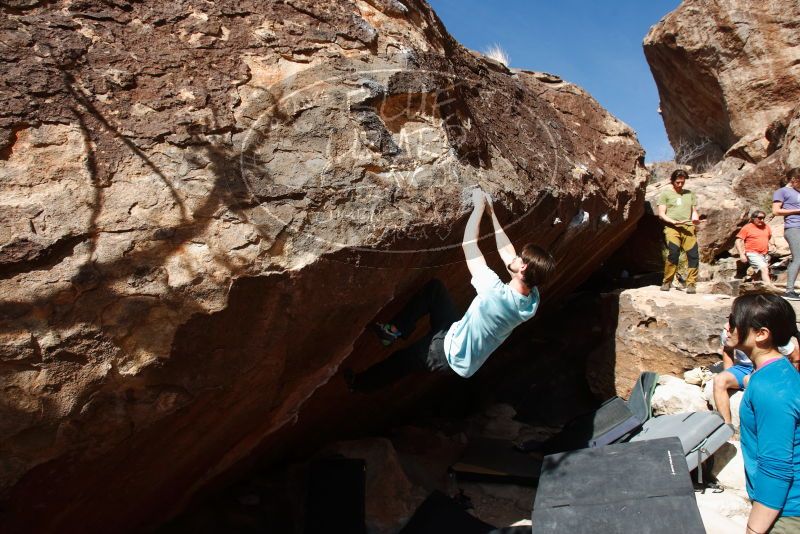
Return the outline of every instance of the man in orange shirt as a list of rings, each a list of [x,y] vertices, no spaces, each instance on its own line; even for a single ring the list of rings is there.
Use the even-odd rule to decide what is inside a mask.
[[[778,290],[772,283],[769,272],[769,245],[771,237],[771,230],[765,221],[765,212],[759,210],[753,212],[751,216],[751,222],[745,225],[736,236],[736,248],[739,253],[741,262],[748,263],[760,272],[763,281],[769,290]]]

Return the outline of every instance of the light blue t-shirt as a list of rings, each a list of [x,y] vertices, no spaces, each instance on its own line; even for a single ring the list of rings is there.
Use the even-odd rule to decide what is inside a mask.
[[[444,351],[451,368],[462,377],[470,377],[480,368],[490,355],[511,333],[516,326],[529,319],[536,313],[540,299],[538,289],[534,287],[528,296],[524,296],[506,284],[486,265],[482,265],[472,277],[471,284],[475,287],[477,294],[462,319],[451,325],[444,339]]]
[[[781,510],[781,516],[800,516],[800,374],[785,357],[756,370],[752,375],[740,406],[741,440],[748,496],[755,501],[775,510]]]

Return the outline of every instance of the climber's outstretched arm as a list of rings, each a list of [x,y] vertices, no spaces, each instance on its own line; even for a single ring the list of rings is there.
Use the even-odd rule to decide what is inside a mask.
[[[490,196],[486,193],[486,202],[493,225],[497,249],[506,268],[510,265],[517,256],[516,250],[510,240],[507,236],[498,220],[494,211],[492,201]]]
[[[486,262],[479,248],[478,243],[480,228],[480,223],[485,209],[486,197],[484,193],[480,188],[476,188],[473,192],[473,210],[466,224],[462,246],[465,255],[467,266],[473,276],[481,266],[485,266]]]

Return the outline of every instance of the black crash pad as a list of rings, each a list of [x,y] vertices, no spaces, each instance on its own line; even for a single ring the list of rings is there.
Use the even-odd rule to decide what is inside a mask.
[[[546,533],[561,532],[594,534],[600,532],[651,534],[705,534],[680,440],[673,437],[639,442],[618,444],[551,455],[544,458],[539,484],[532,515],[533,533]]]
[[[633,413],[624,400],[618,397],[613,397],[604,403],[596,410],[576,418],[566,425],[561,432],[546,442],[541,449],[548,454],[592,447],[600,447],[616,441],[640,427],[643,421],[638,419]]]
[[[460,480],[526,485],[536,486],[539,477],[541,465],[541,455],[534,457],[527,453],[518,451],[511,441],[487,438],[472,438],[458,462],[450,467]]]

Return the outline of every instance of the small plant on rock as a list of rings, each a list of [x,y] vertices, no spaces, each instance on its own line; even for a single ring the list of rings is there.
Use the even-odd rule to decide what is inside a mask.
[[[495,43],[490,46],[484,53],[485,56],[501,63],[507,67],[509,66],[510,59],[507,53],[499,44]]]
[[[708,136],[694,140],[688,140],[682,139],[673,147],[675,155],[674,160],[677,164],[691,166],[693,171],[697,173],[705,172],[722,159],[724,151],[713,141]]]

